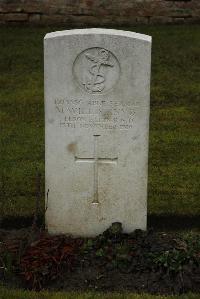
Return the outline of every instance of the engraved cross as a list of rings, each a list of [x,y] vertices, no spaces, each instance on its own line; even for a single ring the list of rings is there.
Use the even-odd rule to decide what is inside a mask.
[[[94,167],[94,199],[92,203],[94,204],[98,204],[99,203],[98,198],[98,168],[99,164],[117,164],[118,158],[102,158],[98,157],[98,137],[100,137],[100,135],[93,135],[94,137],[94,156],[91,158],[80,158],[76,156],[75,157],[75,162],[86,163],[93,163]]]

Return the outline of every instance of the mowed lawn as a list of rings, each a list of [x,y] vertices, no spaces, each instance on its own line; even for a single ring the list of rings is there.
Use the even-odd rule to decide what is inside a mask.
[[[151,95],[150,141],[149,158],[148,212],[150,214],[197,215],[200,214],[199,192],[200,170],[200,137],[199,133],[200,115],[200,26],[196,25],[184,26],[174,26],[141,26],[124,29],[148,34],[153,36]],[[45,33],[65,28],[48,27],[44,28],[18,27],[0,27],[0,81],[1,153],[1,212],[1,216],[28,216],[33,214],[35,202],[36,184],[36,177],[39,171],[42,175],[41,187],[43,200],[41,212],[44,207],[44,116],[43,93],[43,38]]]

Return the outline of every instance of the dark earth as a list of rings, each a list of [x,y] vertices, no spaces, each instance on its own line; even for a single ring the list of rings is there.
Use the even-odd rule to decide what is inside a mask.
[[[0,279],[5,286],[12,288],[24,288],[37,290],[46,289],[52,290],[83,291],[87,290],[108,291],[130,291],[140,293],[148,292],[154,294],[179,294],[189,292],[200,292],[200,233],[195,233],[181,234],[177,232],[157,232],[150,229],[148,231],[136,230],[130,234],[125,234],[120,223],[116,222],[102,234],[95,238],[73,238],[69,236],[62,235],[58,236],[50,236],[43,230],[36,227],[32,227],[15,230],[0,229]]]

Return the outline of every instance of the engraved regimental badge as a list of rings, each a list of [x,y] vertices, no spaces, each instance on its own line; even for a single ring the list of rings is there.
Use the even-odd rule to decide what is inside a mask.
[[[99,48],[90,48],[80,53],[77,57],[75,61],[73,66],[73,70],[74,76],[78,83],[80,87],[86,91],[86,92],[96,94],[100,94],[108,91],[112,89],[116,84],[119,78],[120,72],[120,66],[118,61],[114,54],[107,50],[103,48]]]

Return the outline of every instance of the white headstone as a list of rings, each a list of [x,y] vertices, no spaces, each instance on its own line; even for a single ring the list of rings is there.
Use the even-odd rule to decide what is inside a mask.
[[[121,222],[125,232],[130,232],[137,228],[146,229],[147,207],[147,180],[150,80],[151,50],[151,36],[125,31],[105,29],[77,29],[50,33],[46,35],[44,40],[45,76],[45,101],[46,155],[45,159],[46,169],[46,189],[47,199],[46,224],[49,232],[54,234],[61,233],[71,234],[75,236],[94,236],[104,231],[114,222]]]

